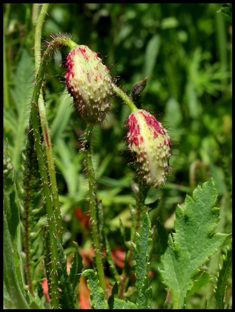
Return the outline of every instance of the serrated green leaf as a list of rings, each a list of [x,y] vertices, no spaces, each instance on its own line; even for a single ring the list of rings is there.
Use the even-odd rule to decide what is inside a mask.
[[[3,259],[4,281],[5,286],[8,294],[10,296],[11,300],[14,304],[14,308],[23,309],[29,309],[28,305],[20,288],[19,281],[18,281],[15,269],[14,260],[14,253],[11,242],[11,237],[8,226],[6,216],[4,211],[3,210],[4,224],[4,235],[3,240],[4,246]]]
[[[149,260],[149,254],[151,247],[151,241],[150,220],[147,212],[146,212],[142,223],[139,230],[136,235],[136,248],[134,248],[134,252],[136,263],[136,277],[137,299],[137,303],[138,307],[144,309],[148,308],[148,298],[146,295],[146,291],[148,287],[148,282]]]
[[[76,289],[76,288],[78,285],[80,278],[83,266],[82,261],[82,256],[81,256],[79,251],[78,244],[75,242],[73,242],[75,246],[76,249],[75,250],[72,267],[71,267],[69,276],[69,280],[73,290],[74,292]]]
[[[178,205],[176,212],[175,228],[175,232],[171,237],[169,235],[168,246],[162,258],[163,269],[161,273],[164,282],[172,291],[172,298],[173,308],[182,308],[184,305],[184,299],[188,291],[192,286],[192,278],[211,255],[216,252],[223,243],[227,235],[225,234],[212,234],[219,220],[219,209],[214,207],[217,197],[217,193],[214,185],[213,178],[208,181],[194,190],[192,197],[186,196],[183,209]]]
[[[219,272],[215,293],[216,305],[218,309],[224,309],[225,307],[225,301],[226,291],[227,281],[232,268],[232,248],[230,247],[227,252],[227,253],[223,258],[223,263]]]
[[[88,288],[90,291],[90,295],[93,309],[108,309],[108,304],[104,297],[104,292],[99,283],[98,277],[96,272],[91,269],[86,269],[82,274],[87,277],[88,277]]]
[[[120,299],[114,298],[114,304],[113,309],[136,309],[138,308],[137,305],[129,301],[122,300]]]

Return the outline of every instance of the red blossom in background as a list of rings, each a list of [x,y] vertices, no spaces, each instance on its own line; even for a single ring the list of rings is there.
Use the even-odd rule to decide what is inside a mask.
[[[77,217],[78,220],[81,224],[83,228],[86,232],[89,230],[90,226],[90,217],[89,213],[85,214],[84,214],[82,210],[78,208],[74,208],[74,212],[76,217]]]
[[[48,281],[46,277],[42,283],[42,288],[47,300],[50,301],[50,297],[48,291],[49,290],[48,287]]]

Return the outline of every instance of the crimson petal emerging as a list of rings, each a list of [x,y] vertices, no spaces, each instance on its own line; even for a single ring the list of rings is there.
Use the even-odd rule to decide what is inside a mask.
[[[158,188],[165,183],[166,177],[170,167],[169,163],[171,144],[170,138],[166,129],[164,129],[161,123],[151,114],[147,111],[141,109],[129,116],[127,126],[129,131],[127,135],[129,148],[134,155],[139,168],[138,172],[142,177],[146,185],[150,187]]]

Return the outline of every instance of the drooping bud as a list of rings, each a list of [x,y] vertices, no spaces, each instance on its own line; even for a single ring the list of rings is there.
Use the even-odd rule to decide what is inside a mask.
[[[129,130],[127,136],[129,149],[135,154],[135,158],[138,165],[138,172],[142,177],[145,183],[149,187],[153,187],[158,188],[165,183],[166,175],[169,170],[169,163],[171,144],[170,138],[166,129],[164,129],[161,123],[157,121],[155,117],[147,111],[141,109],[129,116],[127,125]]]
[[[98,55],[85,45],[80,45],[69,53],[66,64],[67,65],[66,82],[68,90],[73,97],[78,110],[84,120],[93,123],[97,123],[104,120],[106,113],[110,106],[110,94],[112,93],[111,82],[111,77],[108,69],[102,62]]]

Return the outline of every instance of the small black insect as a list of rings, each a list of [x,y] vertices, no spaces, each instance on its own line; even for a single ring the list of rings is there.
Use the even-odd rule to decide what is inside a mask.
[[[85,149],[88,150],[90,146],[91,145],[87,142],[85,145]]]

